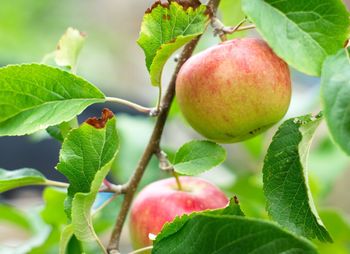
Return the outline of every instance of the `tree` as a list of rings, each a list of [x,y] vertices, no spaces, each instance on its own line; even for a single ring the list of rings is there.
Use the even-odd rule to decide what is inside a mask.
[[[340,0],[281,1],[261,0],[242,0],[242,9],[246,17],[235,26],[225,26],[217,15],[220,0],[211,0],[205,5],[196,0],[170,0],[166,2],[156,1],[144,14],[138,43],[144,51],[152,85],[159,89],[159,96],[155,108],[148,108],[126,100],[107,96],[91,83],[76,75],[78,57],[85,40],[85,35],[70,27],[59,41],[56,51],[47,57],[54,56],[56,67],[43,64],[32,64],[10,65],[0,69],[0,136],[28,135],[44,129],[62,143],[57,170],[67,177],[68,183],[50,180],[34,169],[0,170],[0,192],[23,186],[34,185],[47,185],[43,195],[46,205],[41,214],[43,221],[50,226],[42,235],[40,244],[24,246],[21,251],[25,253],[48,253],[59,242],[60,253],[92,252],[97,253],[119,253],[120,236],[137,189],[152,157],[157,157],[161,169],[174,176],[181,190],[179,174],[193,176],[204,172],[222,163],[226,156],[225,149],[212,141],[192,141],[184,144],[170,160],[161,145],[162,134],[175,96],[176,81],[181,68],[191,56],[203,33],[210,25],[223,42],[232,34],[254,28],[277,55],[291,67],[306,74],[321,77],[322,111],[286,120],[280,126],[267,150],[262,171],[264,197],[268,214],[275,223],[262,218],[253,218],[239,206],[240,194],[238,190],[228,206],[221,209],[198,212],[176,218],[173,222],[166,224],[148,249],[154,253],[317,253],[329,248],[334,240],[339,245],[337,235],[332,236],[320,218],[314,203],[309,186],[307,162],[312,139],[320,123],[325,119],[332,139],[350,156],[350,82],[350,61],[348,44],[349,14]],[[117,117],[108,109],[104,109],[100,118],[90,118],[79,125],[76,117],[90,105],[106,102],[123,104],[156,119],[151,137],[130,179],[123,184],[113,184],[106,179],[120,148]],[[115,214],[117,209],[110,207],[118,196],[124,196],[107,247],[100,241],[95,217],[102,211]],[[174,52],[184,46],[172,78],[164,96],[162,90],[162,73],[164,65]],[[339,214],[322,212],[323,218],[339,222],[339,229],[349,233],[350,228]],[[25,226],[30,227],[22,215],[11,208],[4,206],[2,212],[13,216]],[[245,199],[241,207],[254,205],[252,200]],[[345,242],[339,248],[348,252]],[[239,179],[239,183],[246,184],[245,179]],[[132,253],[142,253],[142,249]]]

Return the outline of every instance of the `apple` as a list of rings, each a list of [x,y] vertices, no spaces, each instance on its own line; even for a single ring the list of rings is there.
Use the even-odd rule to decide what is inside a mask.
[[[291,82],[289,69],[287,64],[275,54],[269,46],[263,40],[254,38],[244,38],[224,42],[209,48],[190,58],[186,61],[180,70],[176,82],[176,93],[180,109],[186,119],[193,128],[208,139],[221,143],[232,143],[242,141],[252,137],[264,131],[282,119],[289,107],[291,96]]]
[[[129,223],[131,239],[134,249],[138,249],[152,245],[152,241],[148,238],[150,234],[157,235],[161,230],[164,224],[171,221],[177,216],[203,210],[222,208],[226,206],[229,201],[225,194],[215,186],[207,181],[199,178],[191,177],[179,177],[182,187],[181,192],[178,188],[175,178],[171,178],[163,180],[157,181],[145,187],[138,195],[134,201],[131,210],[131,215]]]

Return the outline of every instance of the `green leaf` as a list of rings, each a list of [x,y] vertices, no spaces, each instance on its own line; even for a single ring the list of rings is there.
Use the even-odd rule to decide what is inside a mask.
[[[350,164],[350,158],[332,141],[327,131],[321,134],[325,136],[323,138],[318,134],[317,140],[317,144],[313,148],[310,154],[308,162],[309,174],[310,176],[314,177],[318,184],[317,185],[319,192],[320,196],[324,198],[333,191],[335,185],[343,174],[347,171]],[[332,165],[332,170],[329,170],[330,166],[328,165]]]
[[[28,231],[31,231],[32,227],[30,222],[26,216],[26,214],[12,206],[3,204],[0,204],[0,221],[5,221],[18,226]]]
[[[74,231],[73,226],[74,225],[70,224],[66,226],[65,227],[62,232],[61,235],[59,246],[59,254],[66,254],[66,251],[68,248],[69,243],[74,234]]]
[[[45,188],[44,192],[43,193],[43,199],[45,203],[45,207],[44,208],[41,212],[41,216],[46,223],[50,225],[58,227],[61,225],[66,224],[67,220],[67,218],[64,212],[64,201],[67,195],[66,191],[61,189],[55,188]]]
[[[226,158],[226,152],[224,148],[217,144],[210,141],[191,141],[182,146],[176,153],[173,165],[176,172],[187,175],[196,175],[208,170],[222,163]]]
[[[317,238],[321,241],[333,242],[331,238],[318,215],[309,189],[306,164],[307,159],[312,137],[322,118],[318,115],[315,119],[309,115],[305,116],[287,120],[280,126],[270,145],[264,162],[263,173],[264,191],[267,201],[267,210],[272,219],[276,221],[293,232],[311,238]]]
[[[240,209],[235,210],[235,212],[231,209],[225,211],[221,210],[205,212],[194,213],[190,215],[185,215],[180,218],[176,218],[172,223],[166,224],[161,232],[157,237],[154,243],[153,254],[161,254],[165,253],[170,254],[180,253],[185,254],[195,254],[199,253],[204,254],[232,254],[236,253],[245,254],[251,253],[268,254],[274,254],[287,253],[294,254],[298,253],[303,254],[310,254],[317,253],[315,249],[310,243],[283,230],[271,223],[260,220],[246,218],[242,217]]]
[[[70,239],[68,243],[66,254],[70,254],[85,253],[83,249],[83,244],[77,239],[75,235],[73,235]]]
[[[320,215],[322,219],[334,238],[334,244],[320,243],[316,243],[321,254],[328,254],[332,253],[341,254],[346,254],[350,253],[350,223],[346,215],[343,214],[338,211],[328,209],[326,210],[320,211]]]
[[[51,226],[51,231],[49,236],[45,242],[41,245],[31,250],[30,254],[41,254],[43,253],[54,254],[58,253],[60,238],[64,236],[64,232],[65,228],[64,226],[67,222],[67,217],[64,211],[64,201],[67,195],[66,190],[55,188],[46,188],[43,193],[43,197],[45,204],[44,208],[41,212],[41,216],[45,222]],[[83,253],[78,251],[74,252],[70,252],[70,246],[80,246],[78,241],[74,236],[68,239],[69,243],[65,254],[74,253]]]
[[[97,237],[93,226],[91,214],[91,209],[103,180],[107,175],[109,171],[110,167],[112,163],[112,159],[109,164],[107,164],[97,172],[91,185],[91,191],[88,193],[77,193],[74,197],[72,203],[72,222],[74,229],[75,234],[79,240],[84,241],[92,241],[98,238]]]
[[[328,58],[325,62],[323,68],[321,80],[321,94],[323,105],[325,118],[331,134],[333,138],[348,155],[350,155],[350,81],[350,66],[349,49],[342,49],[335,55]]]
[[[41,219],[35,209],[26,209],[25,213],[21,211],[17,210],[17,212],[14,207],[11,212],[17,213],[14,216],[12,215],[6,218],[7,219],[11,218],[11,220],[16,218],[21,222],[17,222],[8,220],[10,222],[21,227],[26,230],[28,230],[28,224],[30,228],[29,231],[30,238],[26,239],[19,244],[14,245],[10,247],[5,246],[0,244],[0,253],[4,253],[8,254],[15,253],[13,254],[26,253],[30,253],[34,249],[38,248],[39,246],[43,245],[49,236],[50,231],[50,227],[45,224]],[[5,235],[5,234],[1,236],[6,239],[7,237],[12,243],[13,239],[13,235]],[[3,215],[2,212],[5,212],[4,215],[7,216],[6,211],[2,210],[0,213],[0,219]]]
[[[289,64],[298,70],[307,74],[316,76],[320,75],[323,62],[327,56],[335,54],[339,49],[343,47],[348,35],[349,24],[349,15],[344,5],[341,0],[310,0],[306,1],[294,0],[282,0],[278,1],[272,0],[243,0],[243,10],[246,14],[255,24],[258,31],[269,44],[275,52]]]
[[[164,225],[162,231],[157,236],[157,237],[155,241],[155,245],[162,240],[177,233],[188,221],[194,218],[199,215],[231,215],[244,216],[244,214],[241,209],[239,205],[236,201],[236,197],[235,197],[230,200],[230,201],[227,207],[219,209],[210,210],[199,212],[194,212],[190,214],[186,214],[180,217],[176,217],[173,221]]]
[[[234,183],[229,190],[231,194],[232,193],[238,193],[241,206],[247,216],[257,218],[263,219],[267,219],[268,217],[267,213],[265,209],[266,200],[263,191],[262,176],[261,178],[260,174],[257,175],[250,173],[247,174],[239,175],[237,179]]]
[[[48,127],[46,130],[49,135],[55,139],[61,142],[63,142],[66,133],[67,135],[70,130],[71,130],[71,127],[68,122],[64,122],[58,125]]]
[[[77,60],[80,52],[84,44],[85,40],[85,35],[76,29],[69,27],[66,31],[64,35],[60,38],[55,54],[55,61],[58,66],[64,66],[70,68],[74,70],[76,67]]]
[[[0,69],[0,136],[10,135],[8,136],[30,134],[34,132],[72,119],[90,105],[96,103],[104,102],[104,95],[98,89],[88,82],[79,77],[59,69],[43,65],[34,64],[28,65],[12,65]]]
[[[74,229],[74,233],[79,240],[86,241],[96,238],[95,232],[93,228],[91,216],[91,208],[104,178],[105,178],[109,171],[113,161],[118,151],[119,143],[116,127],[116,119],[110,115],[109,120],[105,119],[99,121],[107,121],[103,128],[97,128],[87,123],[82,124],[79,128],[71,131],[66,138],[63,144],[60,154],[60,161],[56,168],[67,177],[70,184],[68,190],[68,197],[65,204],[66,214],[72,220],[72,224]]]
[[[151,82],[155,86],[161,86],[161,76],[164,65],[170,56],[178,49],[185,44],[204,32],[209,22],[210,13],[208,9],[205,5],[201,5],[192,7],[186,6],[185,7],[176,1],[168,1],[171,3],[161,4],[160,1],[154,4],[145,14],[143,20],[139,39],[137,41],[144,51],[146,58],[146,65],[150,73]]]
[[[46,178],[40,172],[34,169],[24,168],[25,169],[21,169],[9,171],[8,170],[0,169],[0,193],[4,192],[11,189],[29,185],[37,185],[44,184],[46,180]]]
[[[71,121],[67,122],[63,122],[57,125],[48,127],[46,130],[49,135],[55,139],[61,142],[63,142],[64,138],[65,138],[72,128],[77,128],[79,125],[77,117],[74,117]]]

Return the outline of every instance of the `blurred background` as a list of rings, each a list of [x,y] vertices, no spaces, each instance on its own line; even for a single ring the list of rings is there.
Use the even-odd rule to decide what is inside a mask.
[[[152,0],[136,1],[92,0],[88,1],[50,0],[43,1],[33,0],[0,0],[0,66],[21,63],[41,62],[45,55],[55,50],[58,40],[68,27],[73,27],[87,34],[86,42],[79,57],[78,74],[96,85],[107,95],[127,99],[146,106],[155,106],[158,90],[151,85],[145,64],[143,50],[136,44],[144,11],[152,4]],[[321,216],[336,242],[332,245],[320,245],[320,253],[350,253],[350,227],[348,221],[350,214],[349,181],[350,177],[350,159],[333,143],[328,134],[327,128],[324,123],[316,134],[309,159],[309,179],[315,201]],[[54,189],[46,190],[42,199],[42,187],[16,189],[0,195],[0,253],[57,253],[57,243],[62,225],[49,219],[50,210],[43,208],[45,202],[49,205],[45,197],[53,196],[63,205],[64,194]],[[277,127],[247,142],[225,146],[228,152],[228,159],[223,165],[202,175],[219,185],[229,195],[236,194],[240,199],[243,209],[248,216],[267,218],[261,180],[262,163],[266,150]],[[111,181],[122,183],[126,181],[136,165],[152,131],[154,120],[143,116],[122,106],[108,105],[94,105],[86,110],[78,119],[82,121],[91,116],[98,116],[104,106],[109,106],[118,116],[118,130],[121,137],[121,149],[110,176]],[[11,170],[26,167],[38,169],[50,179],[66,181],[62,175],[54,169],[58,159],[60,143],[50,137],[43,131],[30,136],[20,137],[0,137],[0,168]],[[293,81],[293,98],[286,118],[306,114],[311,112],[316,113],[320,111],[319,90],[319,79],[291,70]],[[184,143],[192,139],[201,138],[186,123],[174,103],[163,139],[162,145],[170,157]],[[108,241],[109,232],[114,222],[120,202],[120,197],[95,217],[95,226],[104,242]],[[244,16],[240,9],[240,0],[222,0],[219,15],[226,25],[236,25]],[[156,159],[151,161],[141,186],[155,180],[169,176],[159,170]],[[219,42],[218,38],[213,37],[210,28],[198,46],[197,52]],[[163,84],[166,85],[170,79],[175,65],[174,56],[167,64],[163,73]],[[130,250],[126,226],[124,233],[122,251]],[[247,33],[239,33],[235,36],[258,36],[254,30]],[[65,217],[56,209],[52,209],[56,216]]]

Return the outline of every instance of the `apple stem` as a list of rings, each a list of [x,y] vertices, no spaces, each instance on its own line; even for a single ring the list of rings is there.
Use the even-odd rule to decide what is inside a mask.
[[[177,172],[173,171],[173,173],[172,173],[175,178],[177,185],[179,191],[183,191],[182,184],[181,186],[180,178]]]

